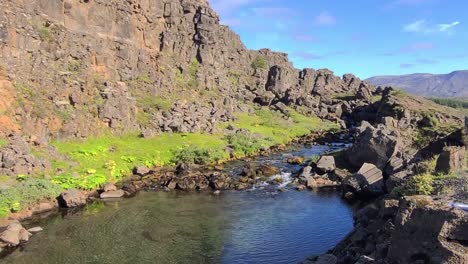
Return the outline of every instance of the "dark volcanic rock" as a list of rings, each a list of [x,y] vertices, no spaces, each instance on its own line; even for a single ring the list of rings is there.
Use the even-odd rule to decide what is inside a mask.
[[[437,161],[436,171],[441,172],[446,174],[459,172],[465,167],[466,161],[466,147],[445,147],[439,157]]]
[[[400,141],[398,133],[394,130],[391,130],[385,126],[379,124],[376,128],[364,121],[358,129],[359,130],[356,141],[349,152],[348,157],[349,162],[354,166],[359,167],[366,163],[371,163],[381,169],[385,168],[389,159],[395,155],[399,149]]]
[[[357,173],[348,177],[344,179],[342,184],[344,193],[351,192],[359,195],[368,196],[375,196],[384,193],[384,185],[382,171],[372,164],[365,163]]]

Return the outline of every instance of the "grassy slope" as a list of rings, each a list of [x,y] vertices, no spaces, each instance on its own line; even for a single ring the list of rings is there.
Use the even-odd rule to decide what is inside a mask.
[[[264,108],[255,110],[255,115],[239,114],[234,122],[224,123],[219,126],[220,131],[230,125],[247,130],[246,136],[226,136],[221,133],[215,134],[163,134],[150,138],[142,138],[134,134],[122,136],[109,135],[83,140],[57,141],[52,143],[60,153],[67,157],[66,159],[58,159],[52,160],[52,171],[47,172],[52,175],[51,180],[55,185],[39,177],[27,179],[8,191],[0,191],[0,216],[6,216],[10,210],[17,211],[44,198],[53,198],[57,193],[57,185],[62,189],[76,188],[87,189],[94,189],[106,182],[115,182],[130,174],[133,167],[138,165],[155,166],[173,165],[179,160],[184,159],[188,156],[204,156],[203,162],[214,163],[228,160],[231,156],[224,150],[228,146],[234,149],[236,158],[255,154],[259,149],[289,142],[293,139],[316,131],[338,129],[337,125],[329,122],[323,122],[315,117],[306,117],[290,109],[289,119],[285,119],[279,114]],[[32,186],[38,192],[43,191],[44,195],[28,196],[26,190]],[[36,155],[42,155],[38,151]]]

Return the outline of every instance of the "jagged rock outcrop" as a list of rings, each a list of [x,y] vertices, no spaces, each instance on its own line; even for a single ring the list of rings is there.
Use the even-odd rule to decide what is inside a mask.
[[[246,111],[239,102],[253,103],[254,100],[265,106],[279,101],[292,106],[307,106],[309,113],[316,113],[325,118],[341,117],[341,103],[331,99],[334,94],[362,91],[362,87],[369,87],[353,75],[346,75],[341,79],[328,70],[296,70],[289,61],[286,54],[268,50],[252,51],[246,49],[239,37],[227,27],[219,24],[219,18],[205,0],[151,1],[147,0],[127,1],[122,0],[114,1],[43,0],[30,2],[22,1],[5,1],[0,4],[0,48],[2,75],[0,86],[9,88],[8,98],[20,104],[5,103],[0,106],[8,109],[0,117],[19,127],[9,126],[10,130],[15,129],[26,135],[42,139],[73,137],[88,137],[109,126],[114,133],[141,130],[146,136],[162,131],[187,132],[213,132],[215,123],[232,119],[232,113]],[[252,62],[258,58],[265,60],[263,67],[253,67]],[[366,88],[366,96],[373,90]]]
[[[4,147],[0,147],[0,175],[15,176],[15,175],[24,174],[28,175],[34,172],[43,170],[50,167],[50,165],[46,160],[40,159],[36,157],[30,153],[30,148],[26,141],[22,137],[18,135],[10,135],[5,142],[6,145]]]
[[[401,143],[398,132],[396,130],[392,130],[383,125],[378,125],[376,128],[364,120],[358,130],[357,140],[354,144],[348,155],[348,160],[353,166],[360,167],[365,163],[369,163],[373,164],[382,170],[386,166],[388,161],[397,153],[400,147]]]
[[[448,210],[446,201],[436,202],[426,196],[415,196],[411,197],[405,197],[398,200],[388,198],[378,201],[367,206],[356,213],[356,229],[333,250],[329,253],[337,258],[337,263],[356,263],[364,257],[374,261],[369,263],[464,263],[468,261],[468,251],[465,243],[468,236],[468,215],[461,210]]]

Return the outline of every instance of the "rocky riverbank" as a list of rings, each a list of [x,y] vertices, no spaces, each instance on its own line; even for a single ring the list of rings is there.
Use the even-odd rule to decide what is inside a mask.
[[[364,199],[368,201],[366,206],[355,213],[355,229],[348,237],[325,255],[311,257],[303,263],[466,263],[468,259],[468,214],[465,207],[455,206],[457,201],[460,205],[467,204],[468,176],[467,169],[466,136],[468,132],[468,122],[464,123],[466,127],[443,134],[442,130],[438,129],[442,134],[430,139],[425,147],[418,146],[418,138],[407,136],[415,133],[407,130],[423,130],[416,133],[435,133],[430,129],[423,128],[433,126],[437,123],[428,124],[426,119],[415,120],[410,117],[419,111],[413,102],[404,106],[407,112],[406,117],[396,116],[384,117],[381,123],[375,126],[365,122],[359,127],[353,147],[339,156],[348,162],[349,168],[363,163],[357,173],[347,177],[342,181],[343,194],[346,199]]]

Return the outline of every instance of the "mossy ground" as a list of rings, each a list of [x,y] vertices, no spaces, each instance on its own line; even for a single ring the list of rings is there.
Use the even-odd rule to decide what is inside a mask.
[[[256,154],[260,149],[287,143],[294,139],[320,130],[327,131],[338,129],[337,123],[325,122],[315,117],[306,117],[291,109],[287,117],[264,108],[255,108],[255,114],[239,113],[235,121],[220,124],[218,128],[219,133],[209,134],[182,134],[164,133],[151,138],[143,138],[135,134],[131,134],[120,136],[109,134],[84,140],[55,141],[51,143],[64,158],[52,158],[52,170],[43,174],[51,176],[50,180],[43,180],[44,176],[38,175],[27,180],[27,185],[20,183],[3,193],[0,199],[0,217],[6,215],[10,212],[57,194],[57,189],[79,188],[84,189],[94,189],[107,182],[115,182],[130,174],[134,166],[145,165],[149,167],[174,165],[180,160],[192,162],[209,163],[217,163],[229,160],[232,156],[224,150],[229,146],[234,149],[234,157],[239,158]],[[222,131],[230,125],[247,130],[245,134],[224,135]],[[24,195],[26,186],[31,186],[45,195]],[[34,149],[33,154],[37,156],[43,156],[48,155],[39,149]]]

